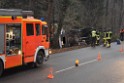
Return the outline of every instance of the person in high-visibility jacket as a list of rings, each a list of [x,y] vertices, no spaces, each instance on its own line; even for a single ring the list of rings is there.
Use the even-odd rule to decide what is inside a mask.
[[[107,43],[107,47],[111,47],[111,41],[112,35],[112,31],[109,30],[106,34]]]
[[[103,33],[103,46],[105,47],[107,43],[106,35],[107,33],[105,30]]]
[[[99,45],[100,38],[100,34],[101,33],[97,32],[96,37],[96,45]]]
[[[96,30],[95,29],[91,31],[91,46],[94,47],[95,47],[96,39]]]

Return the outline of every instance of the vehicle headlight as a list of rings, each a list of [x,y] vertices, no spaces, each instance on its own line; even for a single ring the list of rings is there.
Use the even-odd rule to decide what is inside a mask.
[[[21,50],[19,50],[18,52],[19,56],[21,54]]]

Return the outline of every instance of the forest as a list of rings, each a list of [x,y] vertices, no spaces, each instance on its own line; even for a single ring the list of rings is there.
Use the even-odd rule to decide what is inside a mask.
[[[13,9],[14,9],[32,10],[34,13],[34,15],[35,17],[41,19],[39,18],[44,17],[48,24],[51,36],[54,35],[54,36],[53,40],[57,40],[61,31],[62,28],[66,30],[64,31],[70,31],[68,30],[88,27],[93,27],[99,30],[105,31],[103,30],[111,29],[114,34],[117,35],[119,34],[119,30],[122,28],[124,28],[124,0],[0,0],[0,8]]]

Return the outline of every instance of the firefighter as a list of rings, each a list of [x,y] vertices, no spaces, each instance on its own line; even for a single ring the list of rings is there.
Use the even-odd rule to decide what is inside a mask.
[[[91,46],[94,47],[95,47],[96,39],[96,30],[94,28],[91,32]]]
[[[107,47],[111,47],[111,43],[112,31],[109,30],[106,34],[107,43]]]
[[[108,32],[104,31],[103,34],[103,46],[105,47],[107,43],[106,37],[106,33]]]
[[[124,29],[121,29],[120,32],[120,40],[123,41],[123,39]]]
[[[96,34],[96,45],[99,45],[100,37],[100,33],[98,31]]]

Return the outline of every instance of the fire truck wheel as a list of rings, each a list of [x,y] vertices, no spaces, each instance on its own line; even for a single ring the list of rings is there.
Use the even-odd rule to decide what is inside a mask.
[[[3,71],[3,65],[1,60],[0,62],[0,77],[2,75]]]
[[[39,67],[43,64],[44,56],[42,51],[39,51],[36,58],[35,67]]]

